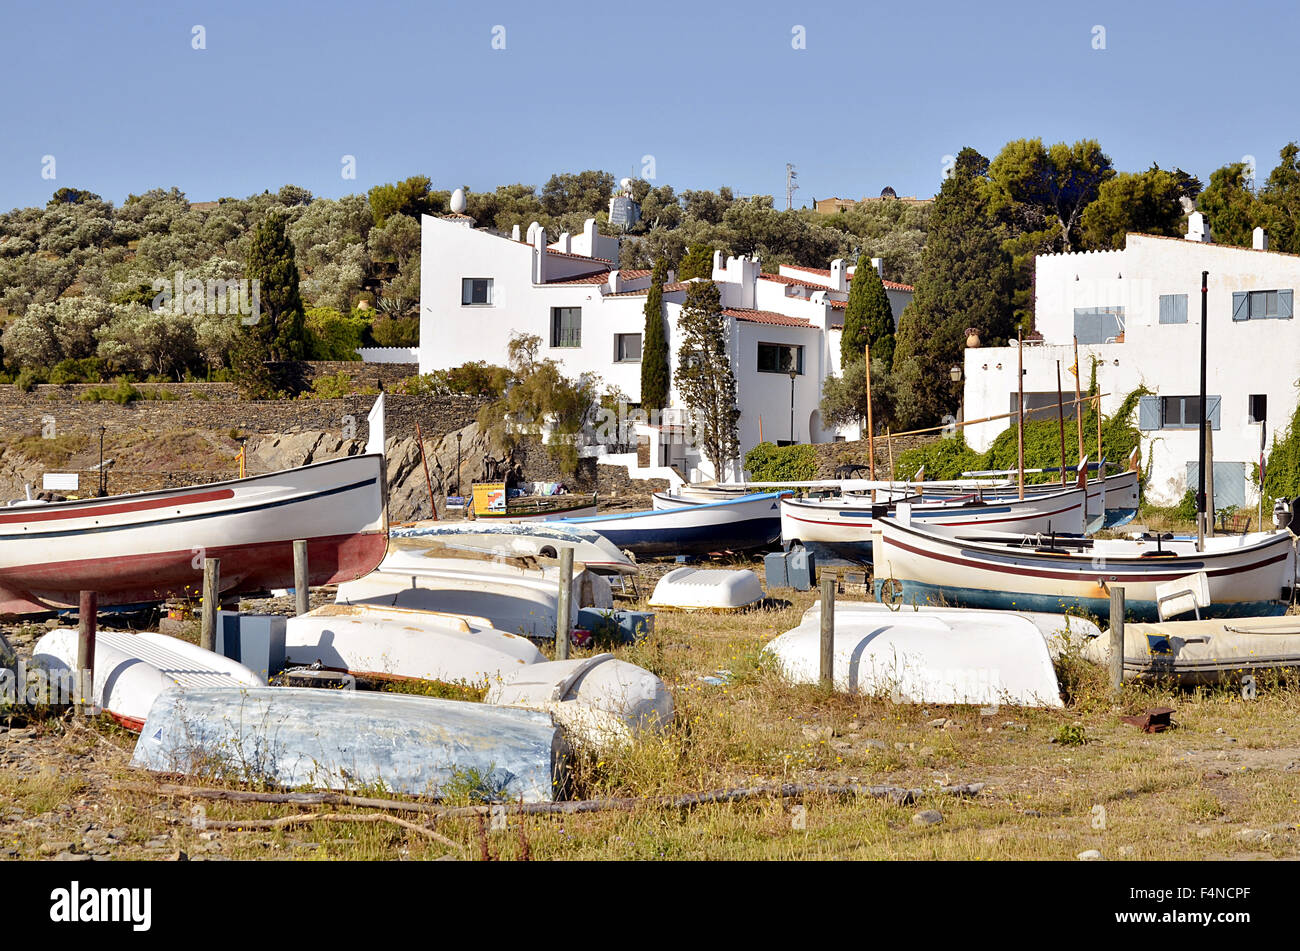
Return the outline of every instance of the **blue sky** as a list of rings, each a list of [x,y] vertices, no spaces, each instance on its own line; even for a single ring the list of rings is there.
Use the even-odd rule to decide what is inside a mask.
[[[486,2],[451,5],[368,0],[364,2],[10,3],[0,13],[0,61],[5,65],[0,114],[0,208],[44,203],[57,186],[82,186],[120,204],[128,193],[176,185],[195,201],[250,194],[291,182],[331,198],[417,173],[430,176],[437,187],[484,189],[519,181],[541,185],[552,172],[596,168],[629,175],[654,155],[656,181],[682,189],[731,185],[744,194],[775,194],[782,208],[785,162],[799,167],[798,203],[832,195],[859,197],[890,185],[900,194],[934,194],[946,157],[968,144],[991,156],[1010,138],[1039,136],[1050,142],[1096,137],[1120,169],[1179,166],[1206,179],[1220,165],[1254,155],[1263,181],[1286,141],[1300,138],[1293,69],[1300,10],[1262,3],[954,3],[654,3]],[[356,180],[341,177],[344,155],[356,156]],[[55,180],[42,179],[42,159],[54,155]],[[793,27],[805,27],[806,49],[792,48]],[[505,49],[492,49],[493,27],[505,27]],[[195,25],[204,27],[206,49],[192,49]],[[1097,26],[1105,28],[1105,50],[1093,49]]]

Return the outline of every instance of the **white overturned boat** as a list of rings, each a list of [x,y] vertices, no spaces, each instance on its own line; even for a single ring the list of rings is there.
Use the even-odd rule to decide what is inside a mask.
[[[619,548],[641,556],[701,554],[726,550],[739,551],[768,547],[779,540],[781,529],[778,501],[787,493],[768,492],[740,496],[734,500],[710,502],[671,509],[612,514],[561,522],[598,532]]]
[[[757,575],[752,571],[744,569],[701,569],[687,566],[671,570],[658,581],[649,601],[649,607],[693,611],[737,611],[761,602],[766,596]]]
[[[907,521],[900,516],[875,522],[875,581],[877,598],[900,599],[905,603],[944,604],[964,607],[1057,612],[1076,610],[1104,618],[1109,616],[1111,586],[1124,587],[1127,615],[1140,620],[1157,621],[1157,586],[1203,572],[1207,577],[1211,604],[1200,611],[1203,617],[1244,617],[1282,614],[1287,608],[1295,582],[1296,558],[1292,535],[1287,531],[1206,538],[1204,552],[1197,552],[1194,540],[1149,538],[1133,539],[1091,539],[969,531],[943,533]]]
[[[1241,683],[1244,677],[1267,671],[1300,669],[1300,617],[1286,616],[1125,624],[1124,667],[1125,680],[1168,680],[1184,684]],[[1082,653],[1085,657],[1103,665],[1110,663],[1110,638],[1108,633],[1085,642]]]
[[[338,586],[337,604],[370,604],[484,618],[496,630],[542,639],[553,638],[557,627],[559,569],[535,567],[526,559],[448,557],[443,550],[435,548],[426,552],[399,549],[391,552],[378,569],[361,579]],[[570,606],[570,624],[576,626],[579,607],[613,608],[608,581],[583,569],[575,568]]]
[[[781,504],[781,537],[786,547],[805,546],[821,564],[846,563],[871,566],[873,559],[873,525],[887,520],[891,511],[910,518],[911,522],[944,532],[985,528],[1002,532],[1052,532],[1080,535],[1084,530],[1085,489],[1075,488],[1020,500],[982,501],[964,498],[956,500],[927,503],[903,501],[877,504],[865,499],[843,496],[812,500],[782,499]]]
[[[562,547],[574,548],[574,561],[597,573],[631,575],[637,572],[637,565],[620,550],[597,532],[577,525],[548,522],[513,523],[505,522],[485,522],[480,520],[467,522],[423,521],[393,526],[390,532],[391,538],[413,546],[422,544],[428,549],[440,544],[449,548],[515,557],[521,556],[555,559]]]
[[[673,718],[673,700],[664,682],[648,670],[604,653],[587,658],[541,663],[521,669],[505,680],[491,685],[484,701],[491,704],[522,707],[549,713],[579,744],[597,749],[628,744],[641,734],[665,730]]]
[[[319,662],[323,667],[378,678],[409,678],[478,684],[512,676],[520,667],[546,660],[528,638],[497,630],[485,618],[428,612],[368,604],[346,605],[326,605],[286,621],[285,637],[286,662],[308,666]]]
[[[837,601],[835,606],[837,622],[841,616],[888,616],[904,618],[920,615],[969,619],[977,614],[988,615],[994,622],[1000,616],[1023,618],[1036,626],[1042,636],[1051,657],[1055,659],[1068,649],[1078,647],[1100,636],[1102,631],[1095,622],[1079,616],[1045,612],[984,610],[913,604],[892,605],[877,602]],[[802,622],[820,625],[821,605],[820,599],[803,613]]]
[[[888,696],[896,702],[944,704],[1003,704],[1061,708],[1059,686],[1043,632],[1034,620],[1019,615],[990,612],[953,612],[935,614],[901,611],[855,610],[855,604],[836,604],[833,663],[833,680],[836,690],[863,695]],[[805,614],[799,626],[775,638],[763,650],[774,658],[784,678],[793,683],[817,683],[820,679],[820,607]]]
[[[398,794],[440,797],[450,788],[464,795],[466,777],[475,777],[482,795],[497,800],[534,802],[555,800],[561,787],[564,743],[549,714],[418,696],[366,691],[255,687],[238,690],[168,690],[151,707],[130,765],[158,772],[214,775],[240,782],[262,782],[289,788],[309,787],[348,790],[385,789]]]
[[[188,642],[162,634],[101,631],[97,631],[94,661],[93,703],[130,730],[140,730],[154,701],[166,690],[178,686],[185,689],[210,688],[232,689],[266,684],[260,676],[242,664]],[[50,631],[35,644],[32,663],[63,679],[75,675],[78,646],[78,630],[64,628]]]
[[[347,457],[243,479],[128,495],[0,508],[0,615],[25,614],[78,605],[80,590],[97,591],[101,606],[155,602],[201,588],[203,563],[194,553],[221,559],[221,591],[226,594],[286,587],[294,583],[292,542],[307,539],[310,585],[320,585],[352,580],[372,570],[382,559],[387,543],[383,455],[371,454]]]

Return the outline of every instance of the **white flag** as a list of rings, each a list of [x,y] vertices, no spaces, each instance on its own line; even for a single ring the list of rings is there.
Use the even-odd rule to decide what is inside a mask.
[[[384,393],[381,391],[367,417],[368,429],[368,440],[366,448],[366,454],[385,454],[384,398]]]

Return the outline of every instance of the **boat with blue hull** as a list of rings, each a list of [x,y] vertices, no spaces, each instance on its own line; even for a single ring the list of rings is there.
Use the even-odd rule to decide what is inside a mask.
[[[1099,512],[1105,513],[1101,528],[1113,528],[1127,524],[1135,518],[1139,502],[1138,496],[1139,474],[1134,468],[1103,478],[1088,480],[1087,517],[1090,523]],[[921,483],[914,487],[926,502],[938,502],[974,492],[985,501],[999,501],[1016,500],[1020,495],[1015,485],[982,489],[929,487]],[[1060,484],[1027,484],[1024,497],[1029,498],[1061,492]]]
[[[898,519],[882,519],[875,523],[875,586],[878,599],[913,604],[941,604],[971,608],[1055,612],[1080,611],[1108,619],[1112,586],[1124,588],[1126,616],[1139,621],[1157,621],[1157,587],[1203,572],[1207,579],[1210,605],[1200,609],[1201,617],[1247,617],[1285,614],[1296,582],[1295,538],[1288,531],[1206,538],[1204,551],[1197,551],[1195,541],[1160,537],[1104,539],[970,532],[944,534]]]
[[[612,514],[566,520],[560,523],[578,525],[599,533],[620,549],[642,556],[696,555],[722,551],[739,551],[765,548],[777,544],[781,537],[781,515],[779,503],[788,492],[767,492],[747,495],[728,501],[711,502],[671,509]]]

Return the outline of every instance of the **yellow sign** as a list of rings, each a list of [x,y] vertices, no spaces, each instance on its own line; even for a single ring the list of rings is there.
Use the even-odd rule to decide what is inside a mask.
[[[504,482],[493,482],[491,483],[474,483],[473,488],[473,510],[476,515],[505,514],[506,510],[506,488]]]

